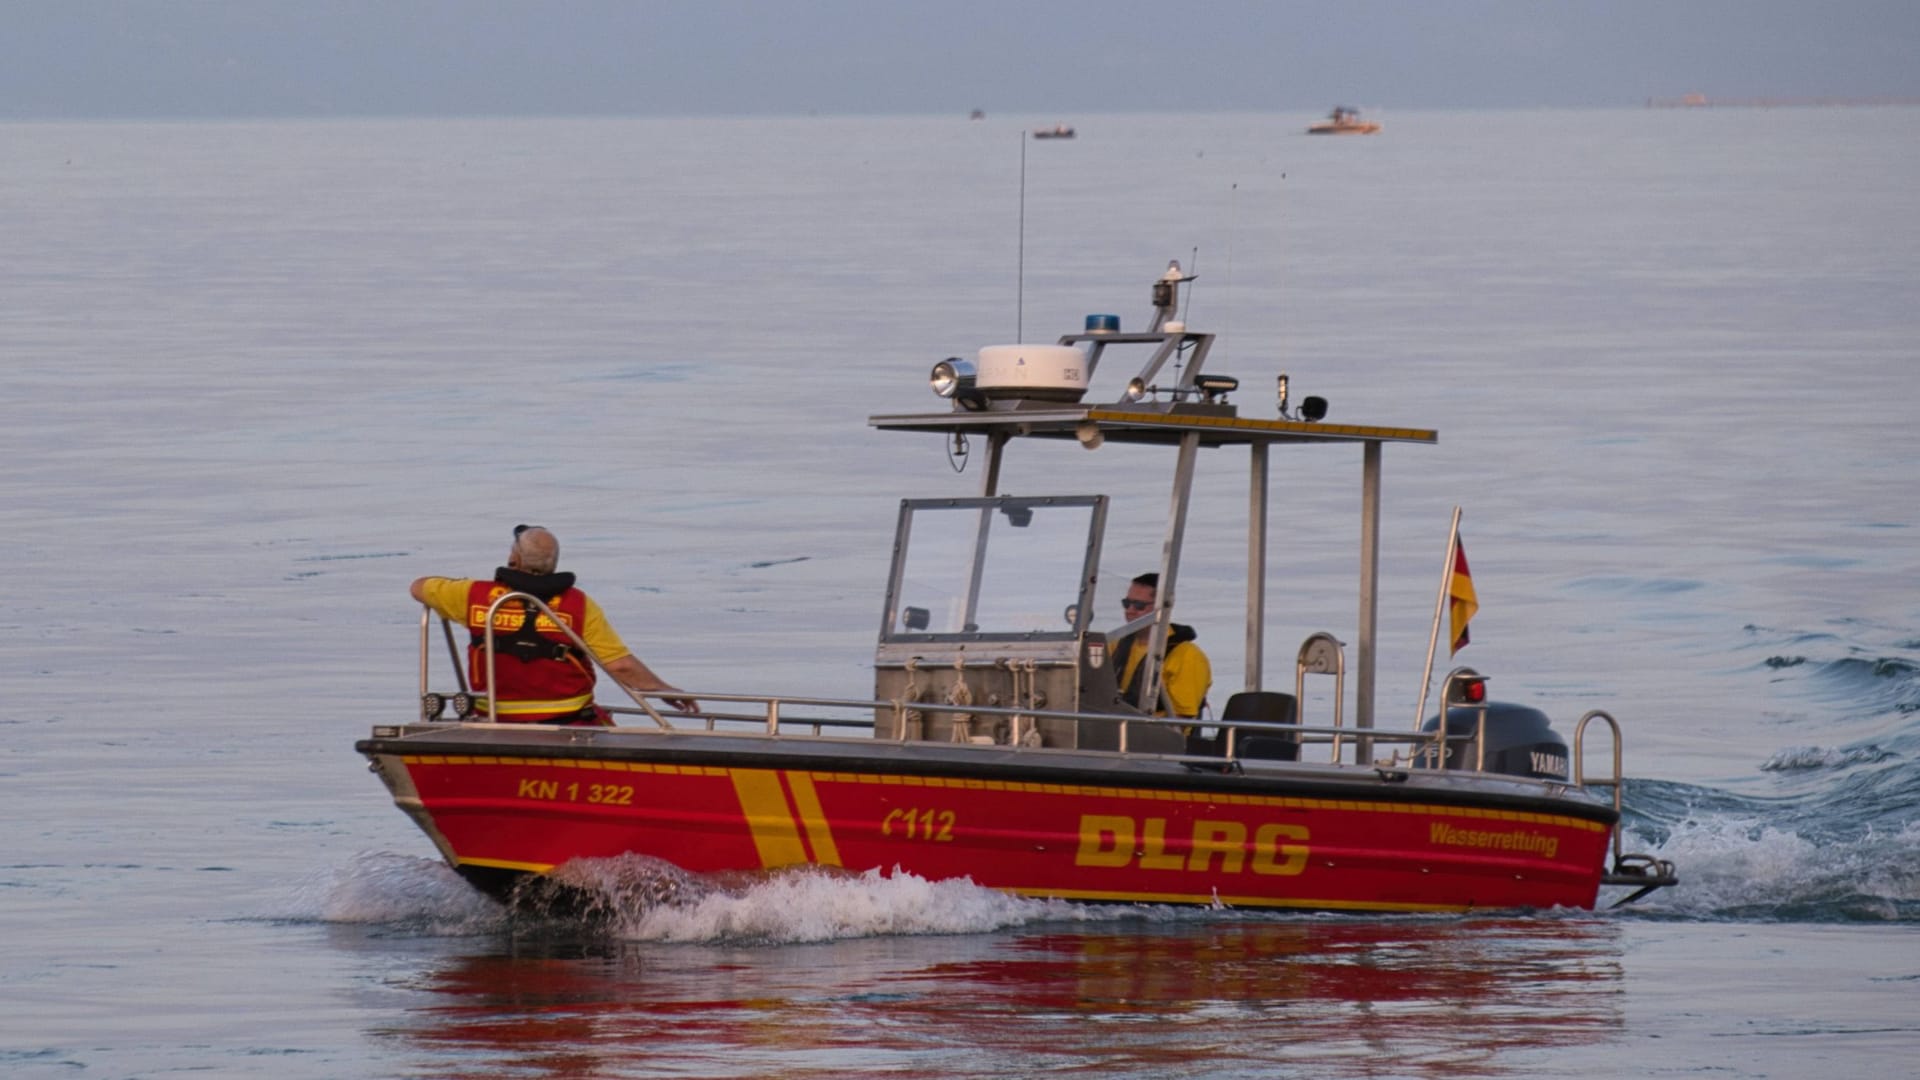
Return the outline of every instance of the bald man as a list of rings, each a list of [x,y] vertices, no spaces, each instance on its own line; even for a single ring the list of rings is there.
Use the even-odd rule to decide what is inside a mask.
[[[575,574],[558,572],[559,542],[552,532],[539,526],[517,525],[507,565],[497,568],[492,581],[425,576],[411,583],[411,597],[470,631],[468,681],[475,693],[486,692],[485,620],[492,601],[509,592],[523,592],[541,598],[560,620],[576,632],[609,675],[636,692],[657,694],[677,690],[659,678],[624,645],[593,599],[574,586]],[[609,725],[612,718],[594,702],[595,666],[559,627],[542,615],[529,621],[527,604],[510,600],[496,612],[494,630],[498,722]],[[697,712],[698,702],[681,696],[663,699],[680,711]],[[488,718],[482,701],[479,718]]]

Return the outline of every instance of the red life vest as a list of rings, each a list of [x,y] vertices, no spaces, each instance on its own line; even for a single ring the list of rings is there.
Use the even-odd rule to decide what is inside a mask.
[[[595,677],[592,663],[545,614],[537,614],[531,634],[526,629],[528,606],[516,599],[502,604],[494,615],[494,668],[499,684],[497,696],[499,722],[527,723],[578,719],[593,705]],[[469,650],[469,684],[477,695],[487,691],[485,626],[488,609],[495,599],[515,589],[495,581],[474,581],[468,591],[466,623],[471,635]],[[578,634],[585,623],[586,595],[570,587],[544,600],[557,617]],[[484,719],[486,706],[481,702],[477,711]]]

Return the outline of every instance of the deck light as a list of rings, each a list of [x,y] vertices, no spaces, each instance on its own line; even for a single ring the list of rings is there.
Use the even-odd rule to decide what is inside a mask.
[[[1301,400],[1299,411],[1301,418],[1308,422],[1317,422],[1324,418],[1327,412],[1327,400],[1318,396],[1307,396]]]
[[[1130,379],[1122,395],[1122,401],[1129,404],[1141,401],[1145,396],[1147,389],[1146,385],[1142,379],[1138,377]]]
[[[1089,420],[1080,422],[1076,427],[1075,432],[1076,438],[1083,447],[1089,450],[1098,449],[1104,442],[1104,435],[1096,422]]]
[[[1209,404],[1220,402],[1225,395],[1237,389],[1238,385],[1237,378],[1224,375],[1203,374],[1194,376],[1194,384]]]
[[[930,374],[931,389],[940,397],[952,399],[960,390],[972,388],[975,382],[975,368],[973,362],[957,357],[952,357],[934,364]]]

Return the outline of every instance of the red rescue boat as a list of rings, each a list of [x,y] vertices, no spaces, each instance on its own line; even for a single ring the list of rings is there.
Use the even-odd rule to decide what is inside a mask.
[[[431,614],[421,618],[422,717],[376,728],[355,746],[456,872],[500,899],[576,860],[641,855],[706,875],[820,866],[958,879],[1032,898],[1394,912],[1595,906],[1603,885],[1632,889],[1630,899],[1677,880],[1670,863],[1620,850],[1620,729],[1604,712],[1580,717],[1570,746],[1537,710],[1485,700],[1485,680],[1466,668],[1444,677],[1441,712],[1413,731],[1374,727],[1374,615],[1381,457],[1385,443],[1433,444],[1432,430],[1327,423],[1317,397],[1289,409],[1282,377],[1278,418],[1243,418],[1228,400],[1237,381],[1203,369],[1213,338],[1173,319],[1183,276],[1176,265],[1155,283],[1152,329],[1122,334],[1113,316],[1089,316],[1087,329],[1050,345],[995,346],[934,366],[934,389],[950,402],[948,411],[872,417],[874,427],[983,440],[987,458],[980,496],[902,501],[869,698],[827,698],[701,693],[702,714],[663,714],[646,698],[609,709],[619,723],[603,728],[476,722],[466,684],[430,689]],[[1352,727],[1343,723],[1347,647],[1330,633],[1312,633],[1298,650],[1291,694],[1263,686],[1267,455],[1276,446],[1357,443],[1363,455],[1361,594]],[[1163,701],[1161,678],[1194,472],[1201,450],[1235,447],[1251,453],[1245,688],[1215,717],[1173,721],[1124,697],[1109,662],[1109,644],[1133,633],[1149,635],[1141,701]],[[1102,495],[1015,496],[997,490],[1008,447],[1035,438],[1174,451],[1172,507],[1163,536],[1158,606],[1119,628],[1094,626],[1108,500]],[[1151,355],[1109,404],[1082,400],[1109,350],[1144,345]],[[1298,710],[1308,675],[1333,677],[1331,722],[1304,724]],[[1612,769],[1586,777],[1581,743],[1594,720],[1609,729]],[[445,678],[464,678],[458,655]]]

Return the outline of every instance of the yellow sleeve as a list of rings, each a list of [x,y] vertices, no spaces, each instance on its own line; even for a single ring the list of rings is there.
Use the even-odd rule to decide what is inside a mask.
[[[1196,717],[1212,682],[1210,662],[1202,650],[1190,642],[1185,642],[1170,651],[1166,662],[1163,677],[1167,695],[1172,704],[1175,717]]]
[[[422,589],[426,604],[437,613],[459,625],[466,625],[466,605],[473,580],[432,577],[426,579]]]
[[[612,663],[632,653],[611,626],[598,604],[588,595],[585,599],[583,624],[579,633],[601,664]]]

